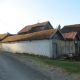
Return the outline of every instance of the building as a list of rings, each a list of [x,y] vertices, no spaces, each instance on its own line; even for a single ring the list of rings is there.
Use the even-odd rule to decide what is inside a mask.
[[[67,45],[71,45],[73,46],[68,48],[68,46],[66,51],[65,49],[66,54],[67,52],[72,53],[79,54],[80,52],[80,24],[76,24],[72,25],[67,25],[62,28],[61,31],[63,35],[66,39],[66,42],[70,42],[65,44]],[[74,48],[74,52],[71,52],[71,51],[73,48],[71,47],[75,47]]]
[[[38,55],[46,56],[52,58],[56,58],[60,56],[61,55],[60,51],[61,52],[63,48],[61,48],[62,43],[61,42],[65,40],[65,39],[59,29],[48,29],[50,30],[45,30],[31,33],[20,35],[10,36],[3,40],[2,43],[2,50],[5,51],[12,52],[17,53],[15,52],[20,53],[27,53],[31,54]]]
[[[49,21],[45,21],[47,22],[43,22],[39,23],[39,22],[35,24],[25,26],[25,27],[18,32],[18,35],[23,34],[25,34],[35,32],[44,30],[53,29],[53,28]]]
[[[66,40],[62,42],[63,44],[63,46],[65,46],[62,52],[62,54],[69,54],[70,53],[74,55],[79,54],[80,50],[79,49],[79,43],[78,45],[79,41],[79,36],[77,32],[65,32],[67,33],[62,33],[64,37]]]
[[[74,24],[72,25],[68,25],[64,26],[61,30],[62,33],[75,32],[77,32],[80,37],[80,24]]]
[[[12,35],[11,34],[7,32],[8,33],[0,34],[0,50],[2,48],[2,44],[1,41],[7,37]]]
[[[60,24],[57,29],[53,29],[53,28],[48,20],[47,22],[46,22],[38,23],[36,24],[27,26],[23,28],[23,29],[19,31],[17,35],[11,36],[10,36],[6,38],[1,41],[2,43],[2,50],[5,51],[17,53],[27,53],[31,54],[38,55],[46,56],[52,58],[56,58],[60,57],[64,55],[67,55],[71,53],[71,54],[75,55],[80,53],[80,44],[79,29],[79,27],[80,29],[79,24],[74,26],[72,25],[68,26],[64,26],[61,30],[60,28]]]

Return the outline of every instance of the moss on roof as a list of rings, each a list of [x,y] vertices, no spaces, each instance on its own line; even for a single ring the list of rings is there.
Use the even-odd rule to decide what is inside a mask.
[[[52,34],[57,30],[55,29],[48,29],[50,30],[45,30],[37,32],[26,34],[20,35],[10,36],[4,39],[2,42],[11,42],[15,41],[28,40],[38,40],[45,39],[49,39]]]

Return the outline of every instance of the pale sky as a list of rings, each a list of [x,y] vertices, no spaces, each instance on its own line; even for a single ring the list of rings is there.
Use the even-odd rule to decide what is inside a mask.
[[[80,24],[80,0],[0,0],[0,34],[8,32],[14,34],[15,34],[25,26],[28,25],[37,23],[39,19],[39,22],[47,21],[51,21],[50,22],[55,29],[60,23],[61,27],[63,27],[65,25],[76,24]]]

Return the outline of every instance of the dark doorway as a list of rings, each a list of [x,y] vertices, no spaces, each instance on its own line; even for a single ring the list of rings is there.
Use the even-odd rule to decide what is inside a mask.
[[[57,58],[57,44],[55,43],[53,43],[53,49],[52,47],[53,53],[53,58]]]

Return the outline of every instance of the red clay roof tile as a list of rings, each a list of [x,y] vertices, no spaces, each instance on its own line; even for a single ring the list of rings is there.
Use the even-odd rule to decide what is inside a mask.
[[[50,30],[46,30],[32,33],[20,35],[12,36],[10,36],[3,40],[2,42],[10,42],[14,41],[27,40],[38,40],[45,39],[49,39],[52,34],[57,30],[55,29],[48,29]]]
[[[69,32],[76,32],[80,31],[80,24],[75,24],[73,25],[68,25],[64,26],[61,30],[62,33]]]
[[[69,39],[74,39],[75,35],[76,37],[77,32],[70,32],[66,33],[63,33],[64,38]]]
[[[4,39],[6,36],[11,35],[10,33],[6,33],[4,34],[0,34],[0,41]]]
[[[29,31],[31,28],[36,27],[44,26],[48,21],[44,22],[31,25],[28,25],[26,26],[18,32],[18,34]]]

